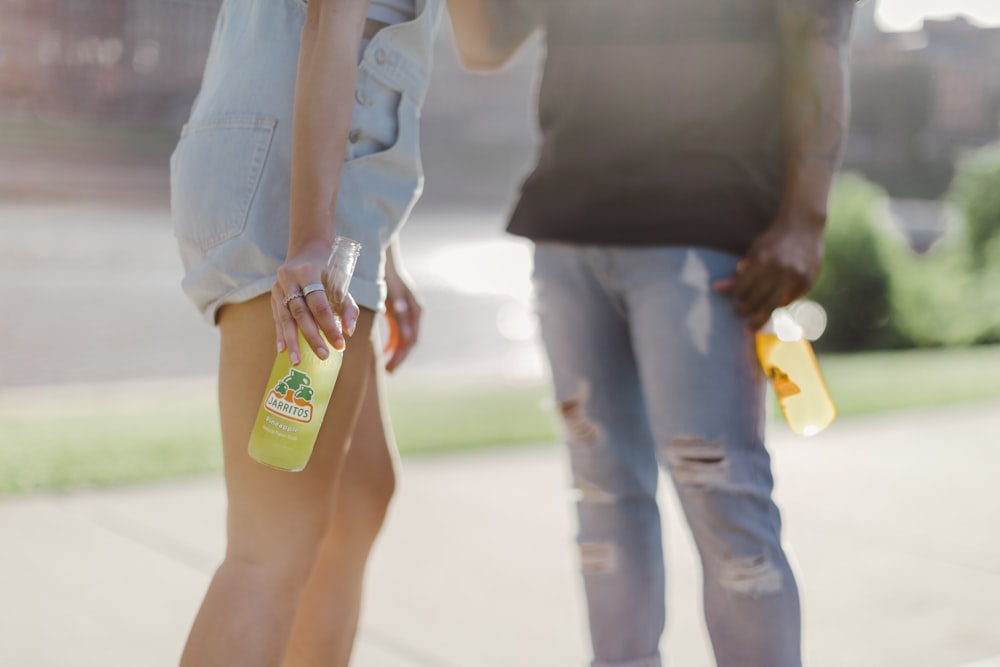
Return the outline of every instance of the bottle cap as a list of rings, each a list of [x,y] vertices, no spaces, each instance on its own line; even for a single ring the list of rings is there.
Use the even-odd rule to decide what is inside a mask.
[[[779,308],[773,312],[769,323],[778,339],[782,341],[789,342],[800,340],[803,336],[803,329],[796,321],[792,313],[786,308]]]
[[[821,337],[827,325],[827,314],[821,305],[814,301],[806,299],[801,299],[789,305],[788,310],[795,321],[802,329],[802,336],[810,341],[815,341]]]

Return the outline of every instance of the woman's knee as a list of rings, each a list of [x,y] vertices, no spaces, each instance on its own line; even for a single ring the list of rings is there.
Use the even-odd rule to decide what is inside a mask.
[[[378,529],[384,521],[397,488],[397,473],[391,459],[387,458],[383,461],[366,461],[367,465],[359,466],[353,468],[349,466],[345,471],[345,477],[350,476],[342,486],[338,495],[338,504],[354,516],[356,520]]]
[[[250,582],[269,591],[272,596],[279,597],[289,595],[297,596],[301,591],[318,556],[324,532],[318,527],[310,529],[305,529],[296,535],[275,531],[270,535],[260,532],[252,539],[230,537],[223,565],[226,569],[239,572]],[[289,516],[289,523],[295,523],[295,517]]]
[[[369,460],[367,465],[352,465],[349,459],[340,483],[330,522],[327,527],[326,538],[320,546],[319,561],[342,562],[344,558],[357,558],[362,561],[366,559],[370,549],[382,528],[396,488],[396,475],[393,465],[374,465]]]

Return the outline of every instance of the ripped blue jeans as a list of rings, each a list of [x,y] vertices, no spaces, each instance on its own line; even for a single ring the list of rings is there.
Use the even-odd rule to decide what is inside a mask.
[[[702,559],[705,617],[718,667],[800,667],[800,608],[796,583],[780,540],[781,520],[772,498],[773,478],[764,439],[764,379],[755,356],[754,340],[728,297],[715,293],[710,285],[734,272],[738,257],[705,249],[592,246],[540,243],[536,245],[534,275],[537,306],[569,449],[578,502],[579,549],[596,667],[661,667],[659,644],[665,625],[665,581],[660,516],[656,498],[659,466],[664,468],[673,482]]]

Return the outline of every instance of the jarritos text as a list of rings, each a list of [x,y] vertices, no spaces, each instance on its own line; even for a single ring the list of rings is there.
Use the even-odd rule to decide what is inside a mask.
[[[276,384],[269,393],[265,401],[265,409],[276,415],[302,423],[308,423],[312,420],[313,412],[313,406],[312,401],[314,393],[309,375],[296,369],[290,369],[289,374]]]

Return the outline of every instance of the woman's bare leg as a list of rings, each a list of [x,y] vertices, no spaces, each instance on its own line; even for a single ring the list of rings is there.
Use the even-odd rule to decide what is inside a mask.
[[[373,544],[382,526],[395,486],[396,452],[384,394],[384,382],[379,364],[373,361],[370,368],[368,386],[338,489],[332,515],[311,574],[302,593],[284,667],[346,667],[349,662],[359,619],[365,567]]]
[[[272,470],[250,459],[245,449],[275,356],[275,333],[268,295],[246,303],[227,306],[220,316],[221,349],[219,387],[226,488],[228,497],[227,531],[228,543],[224,561],[215,574],[192,629],[181,660],[181,667],[275,667],[282,662],[302,587],[311,570],[319,544],[327,529],[336,481],[367,384],[373,357],[372,333],[373,312],[363,310],[354,335],[349,342],[338,381],[311,460],[303,472],[291,473]]]

